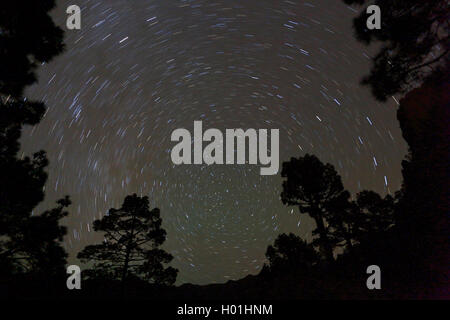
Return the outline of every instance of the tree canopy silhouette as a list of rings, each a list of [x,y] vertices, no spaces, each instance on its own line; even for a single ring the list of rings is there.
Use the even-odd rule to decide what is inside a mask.
[[[270,270],[294,270],[292,269],[307,271],[309,270],[319,262],[319,257],[313,246],[292,233],[287,234],[280,234],[274,242],[273,246],[269,245],[266,252],[266,256],[269,262],[269,266]]]
[[[383,44],[373,60],[373,64],[370,74],[363,79],[362,83],[371,87],[374,96],[381,101],[394,94],[407,92],[418,85],[440,65],[448,61],[450,42],[448,31],[449,25],[448,15],[449,7],[448,0],[399,0],[395,1],[385,0],[368,1],[364,0],[342,0],[347,4],[354,4],[365,5],[374,4],[379,6],[381,10],[381,29],[369,30],[366,25],[368,15],[364,9],[358,17],[354,19],[354,26],[356,38],[366,44],[377,43]]]
[[[47,63],[55,56],[61,53],[64,47],[63,40],[63,31],[55,25],[52,19],[48,13],[55,7],[55,1],[51,0],[33,1],[35,0],[27,0],[23,1],[3,1],[0,10],[0,95],[10,95],[14,97],[22,97],[24,87],[33,84],[37,80],[35,72],[38,66],[42,63]]]
[[[344,189],[341,178],[332,165],[323,163],[314,155],[307,154],[283,163],[281,175],[284,179],[281,199],[284,204],[298,206],[300,213],[310,215],[316,222],[316,228],[312,231],[313,241],[309,243],[294,234],[280,234],[272,245],[268,246],[266,253],[268,261],[261,272],[265,280],[276,284],[278,290],[294,290],[295,295],[309,293],[326,296],[332,292],[340,294],[352,291],[352,284],[361,288],[360,284],[364,282],[364,275],[354,271],[356,267],[361,272],[372,263],[380,263],[387,270],[385,279],[395,279],[399,274],[392,275],[399,270],[397,262],[403,260],[397,259],[398,253],[402,251],[401,245],[391,242],[397,240],[392,231],[395,225],[394,212],[398,200],[389,195],[383,197],[372,191],[360,191],[353,200],[349,192]],[[296,288],[291,282],[301,280],[301,285]]]
[[[448,1],[442,0],[419,1],[421,0],[399,1],[376,0],[372,3],[380,6],[382,11],[381,30],[367,30],[365,23],[367,16],[365,12],[353,21],[357,39],[366,43],[380,42],[384,45],[373,59],[373,67],[369,76],[364,79],[363,83],[370,85],[376,98],[384,100],[390,95],[397,93],[406,93],[400,101],[397,115],[403,135],[409,146],[409,154],[402,164],[403,183],[401,189],[396,195],[394,206],[395,227],[390,229],[391,247],[395,247],[393,251],[397,253],[395,257],[389,257],[392,263],[397,263],[399,272],[407,279],[415,279],[415,286],[422,291],[424,287],[430,288],[433,297],[448,296],[448,280],[450,276],[449,234],[450,230],[449,215],[449,172],[448,160],[450,156],[448,120],[450,99],[449,90],[449,36]],[[367,0],[342,0],[349,4],[369,4]],[[388,204],[385,209],[391,206],[391,199],[386,199]],[[409,283],[410,288],[414,285]]]
[[[103,218],[94,222],[94,230],[104,233],[104,243],[86,246],[77,256],[83,262],[94,262],[94,267],[85,273],[91,278],[99,278],[120,280],[124,286],[126,280],[133,277],[142,279],[156,284],[171,285],[175,282],[178,270],[171,267],[164,268],[163,264],[169,263],[173,258],[170,254],[159,248],[166,239],[166,231],[161,228],[162,219],[158,207],[150,210],[148,196],[140,197],[135,194],[126,197],[122,205],[119,209],[112,208]]]
[[[5,276],[15,273],[45,271],[47,276],[51,276],[53,271],[63,274],[66,254],[60,244],[67,229],[59,226],[59,220],[67,214],[64,210],[70,203],[68,198],[59,200],[56,208],[47,211],[40,215],[32,215],[34,209],[44,198],[44,186],[48,176],[44,169],[49,164],[44,151],[37,152],[31,157],[18,155],[20,147],[19,139],[24,125],[34,125],[39,122],[45,111],[44,103],[30,101],[22,96],[25,87],[37,81],[35,72],[38,65],[49,61],[63,50],[63,31],[54,24],[48,12],[54,7],[54,1],[30,1],[8,1],[1,4],[0,11],[0,180],[0,268]]]
[[[395,224],[394,214],[395,204],[395,200],[391,195],[387,195],[383,198],[376,192],[366,190],[357,194],[357,200],[356,200],[362,219],[359,232],[363,232],[370,234],[380,232],[387,230]]]
[[[357,194],[355,202],[350,200],[350,193],[344,189],[341,178],[331,164],[324,164],[315,156],[307,154],[303,157],[293,158],[288,162],[283,162],[282,177],[288,178],[283,183],[283,189],[281,196],[283,203],[289,205],[297,205],[301,213],[308,213],[316,222],[316,228],[312,234],[320,236],[313,240],[313,244],[318,246],[322,255],[331,263],[334,259],[334,248],[343,247],[348,250],[352,249],[354,245],[360,243],[374,234],[384,232],[394,225],[394,198],[389,195],[383,198],[378,194],[372,191],[363,191]]]
[[[67,254],[60,244],[63,240],[63,237],[66,233],[66,227],[59,225],[59,220],[66,216],[68,212],[64,210],[71,203],[68,197],[57,201],[58,206],[41,214],[24,219],[18,224],[13,222],[6,224],[9,229],[8,234],[10,235],[8,239],[4,244],[4,257],[8,257],[7,262],[9,267],[12,268],[9,273],[17,272],[47,276],[56,275],[62,275],[65,269]]]
[[[288,162],[284,162],[282,169],[281,176],[287,178],[283,183],[283,190],[281,194],[281,199],[284,204],[298,206],[300,213],[306,213],[312,217],[316,223],[316,229],[312,232],[320,237],[314,242],[318,243],[321,252],[329,262],[333,261],[333,243],[329,230],[326,219],[329,213],[327,209],[331,204],[336,202],[340,199],[347,200],[350,196],[349,192],[344,189],[341,179],[334,168],[331,164],[323,164],[316,156],[307,154],[303,157],[297,158],[293,158]]]

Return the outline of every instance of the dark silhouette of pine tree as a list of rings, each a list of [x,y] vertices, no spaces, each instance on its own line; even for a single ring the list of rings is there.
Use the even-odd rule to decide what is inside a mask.
[[[359,292],[365,280],[362,271],[372,264],[378,263],[383,265],[384,270],[389,270],[384,277],[386,282],[392,282],[402,269],[398,267],[401,247],[391,242],[396,240],[392,231],[395,225],[394,214],[396,199],[389,195],[382,197],[373,191],[363,191],[357,194],[355,200],[350,199],[350,193],[343,187],[341,178],[331,164],[324,164],[315,156],[307,154],[303,157],[295,158],[283,163],[281,175],[287,179],[283,183],[281,198],[284,204],[298,206],[301,213],[309,214],[316,222],[316,228],[312,233],[316,238],[309,244],[298,236],[282,234],[267,248],[266,255],[269,262],[265,264],[261,272],[261,278],[276,286],[277,291],[292,290],[301,295],[309,292],[320,297],[329,297],[334,294],[347,294],[353,290],[352,285],[356,285]],[[297,286],[291,283],[299,281]]]
[[[60,244],[66,232],[66,227],[59,225],[59,221],[69,213],[63,209],[70,205],[70,199],[67,197],[57,201],[58,206],[41,214],[25,219],[19,225],[9,224],[9,228],[14,228],[14,233],[10,232],[11,235],[5,245],[6,249],[12,252],[11,259],[16,268],[16,272],[19,271],[29,274],[47,277],[53,275],[62,275],[65,269],[67,254]]]
[[[54,6],[54,1],[8,1],[1,4],[0,11],[0,181],[0,274],[10,280],[11,274],[24,273],[40,273],[44,271],[48,279],[56,272],[62,275],[66,256],[61,244],[62,239],[67,230],[59,225],[59,220],[67,214],[64,210],[70,203],[68,198],[59,200],[57,208],[32,216],[32,211],[44,198],[43,188],[47,179],[45,167],[49,164],[44,151],[37,152],[31,157],[18,157],[20,146],[19,140],[24,125],[34,125],[39,122],[45,111],[44,103],[29,101],[21,95],[25,87],[36,82],[35,72],[38,65],[49,61],[63,50],[63,31],[55,26],[48,13]]]
[[[394,212],[395,206],[393,197],[388,195],[383,198],[375,192],[371,191],[363,191],[357,194],[356,201],[349,201],[346,194],[337,198],[329,203],[326,209],[327,211],[326,218],[329,224],[330,236],[335,244],[340,247],[344,247],[349,250],[353,249],[354,244],[357,244],[371,237],[375,234],[384,232],[394,225]]]
[[[448,32],[449,25],[448,14],[449,6],[447,0],[402,0],[398,1],[384,0],[369,1],[365,0],[342,0],[348,4],[355,4],[364,5],[364,9],[358,17],[354,19],[354,26],[356,38],[366,44],[377,43],[382,43],[382,47],[373,59],[373,66],[369,75],[364,78],[362,83],[371,87],[374,96],[383,102],[388,97],[400,93],[405,93],[418,85],[440,65],[447,62],[449,57],[450,40]],[[381,10],[381,29],[369,30],[366,25],[367,18],[366,7],[372,4],[378,5]]]
[[[370,85],[376,98],[382,100],[392,94],[404,93],[397,114],[403,136],[409,146],[409,154],[402,164],[403,183],[400,191],[396,194],[394,214],[395,225],[384,236],[372,237],[372,244],[364,246],[367,251],[373,248],[375,243],[383,253],[370,258],[383,259],[395,272],[395,278],[403,278],[402,294],[417,296],[416,289],[422,297],[448,297],[448,281],[450,277],[449,208],[449,164],[450,154],[448,121],[450,100],[449,89],[449,55],[450,41],[448,31],[448,1],[442,0],[420,1],[396,1],[378,0],[372,3],[379,5],[382,11],[382,23],[381,30],[367,30],[365,23],[367,16],[364,11],[354,22],[357,39],[366,43],[380,42],[384,45],[373,59],[373,67],[369,76],[362,82]],[[343,0],[349,4],[373,4],[365,0]]]
[[[280,234],[274,242],[273,246],[269,245],[266,252],[266,256],[269,262],[268,266],[270,271],[280,272],[281,271],[291,271],[296,270],[305,271],[309,271],[320,261],[319,256],[313,246],[294,234],[291,233],[287,234]]]
[[[361,219],[358,224],[358,233],[372,234],[382,232],[387,230],[395,224],[394,216],[395,202],[394,198],[390,195],[387,195],[383,198],[375,192],[366,190],[357,194],[357,198],[356,202],[360,213]]]
[[[136,278],[142,279],[156,284],[171,285],[175,282],[178,270],[171,267],[164,268],[163,264],[169,263],[173,258],[170,254],[159,248],[166,239],[166,232],[161,226],[162,221],[158,207],[150,210],[148,197],[139,197],[135,194],[126,197],[120,209],[112,208],[103,218],[94,222],[94,230],[105,234],[103,243],[85,247],[77,256],[83,262],[94,262],[93,268],[83,273],[93,279],[99,279],[120,280],[124,288],[127,279]]]
[[[341,247],[347,250],[352,250],[355,243],[358,243],[358,237],[357,232],[362,216],[358,206],[355,201],[349,201],[349,193],[343,193],[342,195],[329,202],[326,207],[326,213],[325,215],[329,225],[329,237],[335,247]]]
[[[49,13],[55,6],[55,1],[51,0],[40,1],[28,0],[23,1],[2,1],[0,12],[0,95],[16,97],[21,97],[25,87],[35,83],[37,79],[35,72],[37,68],[40,64],[49,62],[53,57],[61,53],[64,47],[63,40],[63,31],[55,25]]]
[[[284,162],[282,169],[281,176],[287,178],[283,183],[283,190],[281,194],[281,199],[284,204],[298,206],[300,213],[306,213],[312,217],[316,223],[316,228],[312,234],[320,236],[313,242],[318,244],[321,253],[329,263],[334,260],[333,253],[333,247],[334,245],[326,219],[328,214],[327,208],[338,199],[343,198],[348,199],[349,195],[348,191],[344,190],[341,179],[334,168],[331,164],[323,164],[316,156],[307,154],[303,157],[297,158],[293,158],[288,162]]]

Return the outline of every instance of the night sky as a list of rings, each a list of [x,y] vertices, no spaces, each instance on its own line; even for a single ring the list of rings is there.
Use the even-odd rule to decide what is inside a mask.
[[[39,83],[27,90],[27,97],[46,102],[48,111],[39,125],[25,130],[22,141],[24,152],[29,153],[42,149],[46,150],[50,161],[46,198],[38,210],[52,207],[55,200],[67,194],[71,196],[70,216],[63,221],[69,227],[65,245],[71,256],[68,262],[77,263],[75,256],[85,245],[103,241],[102,237],[92,231],[92,220],[101,218],[110,207],[120,207],[125,196],[133,193],[150,196],[151,207],[159,207],[168,236],[164,248],[176,257],[171,264],[180,270],[177,283],[218,283],[258,273],[265,262],[264,252],[280,232],[293,232],[309,240],[314,223],[305,215],[300,215],[297,208],[283,206],[279,198],[282,180],[280,175],[260,176],[259,165],[172,165],[170,150],[177,143],[169,141],[172,131],[184,127],[193,132],[193,120],[203,120],[203,128],[280,129],[280,162],[309,153],[315,154],[324,162],[332,163],[342,177],[345,187],[354,194],[365,188],[384,194],[396,192],[401,184],[401,161],[406,153],[406,144],[402,138],[396,116],[397,103],[393,97],[385,105],[374,100],[368,88],[360,86],[359,81],[370,70],[372,50],[355,41],[351,27],[356,11],[339,0],[282,1],[244,0],[237,1],[113,0],[57,1],[58,7],[53,13],[55,21],[66,30],[66,52],[39,69]],[[82,9],[81,31],[65,29],[66,7],[77,3]]]

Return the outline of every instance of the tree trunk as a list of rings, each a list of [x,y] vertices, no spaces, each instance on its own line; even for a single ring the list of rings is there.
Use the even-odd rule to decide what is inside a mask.
[[[351,237],[347,237],[346,242],[347,246],[349,251],[352,251],[353,249],[352,240],[351,242]]]
[[[126,251],[125,262],[122,274],[121,285],[121,289],[122,297],[124,297],[125,289],[125,284],[128,271],[130,257],[131,251],[134,235],[134,227],[135,217],[133,214],[132,222],[132,226],[130,234],[130,239],[129,239]]]
[[[324,254],[327,261],[330,263],[334,261],[333,252],[330,242],[329,243],[328,238],[324,224],[323,219],[321,214],[315,214],[314,217],[317,227],[319,233],[321,246],[321,250]]]
[[[123,299],[125,296],[125,287],[126,279],[128,271],[129,262],[129,258],[131,250],[131,246],[129,245],[128,245],[125,258],[125,262],[124,267],[122,272],[121,287],[121,295]]]
[[[122,285],[122,289],[124,289],[125,280],[127,276],[127,274],[129,263],[129,258],[131,250],[131,246],[129,245],[127,248],[125,259],[125,262],[122,274],[122,280],[121,278]]]
[[[345,231],[346,233],[346,243],[349,251],[353,251],[352,238],[353,230],[352,230],[353,228],[349,225],[347,230]]]

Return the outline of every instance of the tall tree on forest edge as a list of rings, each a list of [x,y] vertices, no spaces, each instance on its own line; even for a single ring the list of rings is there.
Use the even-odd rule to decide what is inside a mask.
[[[63,30],[55,25],[49,13],[55,6],[55,0],[49,0],[35,1],[33,0],[24,0],[20,1],[2,1],[0,8],[0,94],[15,98],[22,97],[24,87],[34,84],[37,80],[35,72],[38,66],[43,63],[47,63],[54,57],[62,52],[64,48],[63,39]]]
[[[171,285],[175,282],[178,270],[171,267],[164,268],[163,264],[168,263],[173,259],[172,255],[159,248],[166,239],[166,231],[161,228],[162,219],[158,207],[150,210],[148,197],[139,197],[135,194],[126,197],[120,209],[112,208],[103,218],[94,222],[94,231],[104,232],[104,243],[86,246],[77,256],[83,262],[95,261],[94,267],[86,273],[91,278],[100,278],[120,280],[124,289],[125,283],[129,278],[139,278],[156,284]]]
[[[340,177],[334,168],[331,164],[323,164],[316,156],[307,154],[303,157],[297,158],[293,158],[288,162],[284,162],[282,169],[281,176],[287,178],[283,183],[283,190],[281,194],[281,199],[284,204],[298,206],[300,213],[306,213],[312,217],[316,223],[316,229],[312,234],[316,234],[320,237],[314,242],[318,243],[321,253],[329,263],[334,260],[333,251],[333,241],[330,235],[326,219],[327,213],[327,207],[338,198],[344,198],[348,199],[350,195],[344,188]]]
[[[371,87],[373,95],[381,101],[385,101],[387,97],[397,94],[402,94],[419,85],[440,66],[448,62],[450,44],[449,31],[449,2],[445,0],[378,0],[374,1],[362,0],[342,0],[347,4],[353,4],[364,5],[364,9],[354,21],[354,26],[356,38],[366,44],[377,43],[382,43],[381,48],[373,59],[373,64],[370,74],[363,79],[362,83]],[[369,4],[378,6],[381,11],[381,29],[368,30],[366,22],[370,14],[366,13],[366,8]]]
[[[415,279],[415,285],[422,293],[424,286],[432,291],[431,297],[442,297],[442,292],[447,292],[450,269],[449,239],[450,225],[448,217],[450,198],[448,184],[449,178],[448,161],[450,154],[449,138],[450,134],[448,121],[450,108],[449,81],[450,76],[449,2],[445,0],[403,0],[397,1],[378,0],[369,3],[378,5],[382,10],[381,30],[368,30],[365,25],[366,14],[364,11],[354,22],[357,39],[368,44],[375,41],[383,44],[378,54],[373,59],[373,67],[371,73],[364,82],[370,85],[375,96],[380,100],[397,93],[406,93],[400,101],[397,115],[404,138],[409,146],[409,154],[402,164],[403,183],[401,190],[396,194],[397,202],[395,210],[395,240],[392,244],[398,247],[403,265],[398,268],[407,281],[405,285],[410,292],[414,286],[408,279]],[[348,4],[369,4],[367,0],[342,0]],[[404,269],[414,273],[405,275]],[[409,267],[414,260],[414,268]],[[428,296],[423,292],[421,297]]]
[[[47,277],[64,272],[63,268],[67,256],[61,245],[62,238],[67,230],[59,225],[59,220],[67,214],[64,210],[70,203],[68,198],[58,200],[58,206],[39,215],[32,215],[33,210],[44,198],[44,186],[47,179],[45,167],[49,164],[44,151],[36,152],[32,158],[18,155],[20,148],[20,138],[24,125],[34,125],[39,122],[45,111],[44,103],[30,101],[22,96],[25,87],[36,82],[35,72],[38,66],[49,61],[63,50],[63,31],[54,24],[49,12],[55,5],[54,1],[29,1],[5,1],[0,7],[0,180],[0,273],[8,278],[11,274],[25,272],[29,273],[44,272]]]

